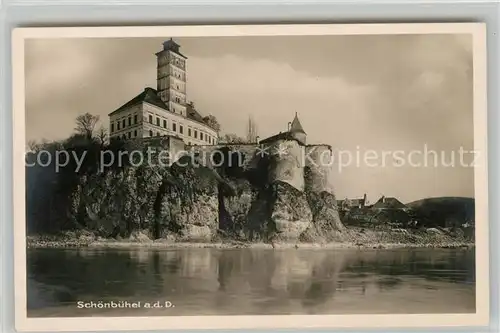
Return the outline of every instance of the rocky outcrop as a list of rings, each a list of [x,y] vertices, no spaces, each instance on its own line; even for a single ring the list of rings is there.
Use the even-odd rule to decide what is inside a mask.
[[[310,227],[312,223],[312,213],[307,201],[305,193],[284,182],[275,182],[272,187],[272,194],[274,198],[270,210],[270,219],[274,234],[272,236],[273,239],[282,240],[295,240],[299,239],[300,235]]]
[[[130,165],[108,169],[103,172],[90,172],[78,175],[68,174],[61,182],[70,180],[62,193],[67,197],[67,204],[49,206],[50,212],[56,211],[59,220],[66,220],[65,229],[75,229],[91,230],[95,237],[125,239],[135,242],[144,242],[161,239],[208,242],[220,237],[248,241],[308,241],[329,240],[331,234],[340,232],[343,228],[338,215],[335,197],[323,176],[322,170],[316,169],[312,173],[310,166],[304,168],[302,157],[304,148],[295,141],[281,141],[273,148],[286,147],[287,154],[274,153],[259,157],[257,149],[245,145],[242,155],[235,155],[235,147],[220,147],[218,156],[225,158],[232,156],[231,163],[207,163],[205,157],[201,158],[201,150],[195,150],[196,154],[183,156],[178,163],[166,166],[142,164],[138,166]],[[244,163],[234,162],[236,157]]]
[[[306,194],[308,203],[312,213],[312,224],[302,236],[301,239],[304,241],[329,241],[335,238],[335,234],[344,230],[344,226],[341,221],[339,216],[336,198],[333,194],[325,191],[320,192],[307,192]]]

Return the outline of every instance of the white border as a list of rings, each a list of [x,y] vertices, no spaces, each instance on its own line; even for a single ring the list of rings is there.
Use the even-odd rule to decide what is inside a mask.
[[[486,26],[480,23],[423,23],[419,24],[354,24],[332,25],[258,25],[202,26],[138,27],[82,27],[60,28],[16,28],[12,32],[13,102],[13,168],[14,234],[15,318],[16,329],[20,331],[83,331],[122,330],[237,329],[338,328],[384,328],[462,326],[487,326],[489,322],[489,274],[487,140],[486,59]],[[474,139],[475,150],[480,152],[478,166],[475,171],[476,229],[476,314],[354,315],[306,315],[260,316],[126,317],[48,318],[27,318],[26,297],[25,183],[24,155],[25,145],[25,105],[24,40],[30,38],[78,38],[149,37],[256,36],[301,35],[374,35],[379,34],[469,34],[473,35]]]

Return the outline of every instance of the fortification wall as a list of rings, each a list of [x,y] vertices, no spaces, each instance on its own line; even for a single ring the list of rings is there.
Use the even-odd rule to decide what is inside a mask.
[[[240,167],[244,169],[255,168],[260,157],[257,153],[258,146],[253,143],[251,144],[229,144],[207,145],[199,145],[187,146],[186,150],[195,155],[202,164],[211,167],[220,166],[221,160],[223,158],[225,166]]]
[[[300,191],[304,191],[304,167],[303,163],[304,147],[294,140],[278,140],[266,146],[266,151],[269,155],[270,163],[268,172],[269,182],[272,183],[277,181],[281,181],[287,183]]]
[[[305,147],[305,187],[308,191],[317,192],[317,193],[325,191],[333,194],[333,189],[329,181],[329,176],[333,166],[332,153],[331,145],[309,145]]]

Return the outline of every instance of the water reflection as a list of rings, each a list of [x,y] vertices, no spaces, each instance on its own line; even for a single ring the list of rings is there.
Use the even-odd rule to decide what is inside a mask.
[[[152,312],[148,310],[147,315],[265,314],[310,313],[415,313],[420,311],[443,312],[474,312],[474,250],[306,250],[222,249],[108,250],[86,249],[71,250],[51,249],[28,250],[28,300],[29,314],[35,316],[81,316],[89,313],[75,310],[75,301],[106,300],[153,301],[165,299],[176,303],[175,309]],[[142,311],[113,313],[111,315],[145,315]],[[110,315],[108,310],[91,315]]]

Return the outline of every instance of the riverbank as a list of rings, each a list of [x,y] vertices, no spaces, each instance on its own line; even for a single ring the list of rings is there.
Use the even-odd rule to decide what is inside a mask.
[[[342,232],[337,233],[331,241],[303,242],[258,242],[240,241],[229,239],[218,239],[210,241],[186,241],[185,239],[173,237],[166,239],[151,240],[145,234],[138,232],[126,239],[108,239],[94,236],[91,232],[81,232],[77,234],[72,232],[56,235],[31,235],[27,237],[26,244],[28,248],[80,248],[84,247],[97,248],[221,248],[268,248],[283,249],[287,248],[316,249],[342,249],[357,248],[380,249],[403,248],[465,248],[474,247],[473,240],[466,238],[463,234],[442,229],[409,230],[407,229],[377,230],[357,228],[348,228]]]

